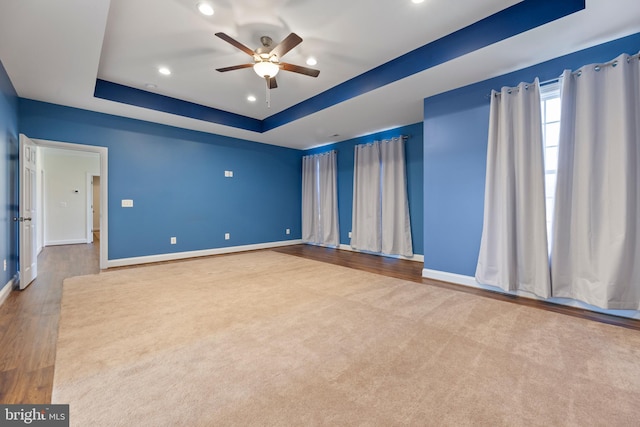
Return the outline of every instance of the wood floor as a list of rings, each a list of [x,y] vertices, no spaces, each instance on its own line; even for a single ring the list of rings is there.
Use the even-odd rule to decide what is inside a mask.
[[[38,259],[39,276],[26,290],[12,292],[0,309],[0,404],[21,403],[41,404],[50,403],[52,387],[63,280],[68,277],[97,273],[99,269],[99,244],[97,240],[92,244],[49,247],[44,249]],[[306,245],[295,245],[273,249],[279,252],[371,272],[427,285],[440,287],[529,306],[628,328],[640,330],[640,321],[599,314],[583,310],[456,285],[422,278],[422,263]]]
[[[38,277],[24,291],[13,291],[0,308],[0,403],[6,404],[19,403],[50,404],[62,290],[62,281],[67,277],[97,273],[99,269],[98,242],[88,245],[57,246],[44,248],[38,258]]]

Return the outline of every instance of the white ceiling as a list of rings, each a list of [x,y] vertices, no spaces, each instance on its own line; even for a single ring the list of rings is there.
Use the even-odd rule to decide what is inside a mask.
[[[406,0],[210,0],[216,13],[209,18],[197,13],[195,0],[0,0],[0,57],[18,93],[22,97],[277,145],[302,149],[421,121],[424,98],[640,31],[640,2],[636,0],[587,0],[587,9],[356,97],[261,134],[250,131],[100,99],[93,96],[96,78],[144,90],[147,83],[157,84],[156,93],[262,120],[399,56],[512,5],[518,0],[427,0],[419,5]],[[271,91],[271,107],[265,105],[265,84],[250,68],[219,74],[215,68],[246,63],[251,58],[213,35],[221,30],[253,49],[259,46],[260,35],[269,35],[277,42],[293,31],[305,40],[285,56],[284,61],[304,66],[308,54],[318,58],[319,78],[284,72],[278,74],[278,88]],[[156,69],[162,64],[172,69],[172,76],[161,76]],[[252,104],[245,99],[251,93],[259,99]]]

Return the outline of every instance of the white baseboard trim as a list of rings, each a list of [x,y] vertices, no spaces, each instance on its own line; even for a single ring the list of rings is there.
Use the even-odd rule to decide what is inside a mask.
[[[184,259],[224,254],[262,249],[266,249],[301,244],[302,240],[292,240],[237,246],[203,250],[182,252],[127,258],[107,260],[107,268],[119,267],[126,266]]]
[[[477,283],[474,277],[452,273],[435,270],[432,270],[424,268],[422,271],[422,277],[430,279],[472,287],[484,289],[479,283]]]
[[[46,241],[43,246],[52,246],[63,245],[82,244],[86,244],[88,239],[85,238],[81,239],[74,239],[60,240]]]
[[[576,300],[554,297],[545,299],[529,293],[520,291],[514,292],[508,292],[498,287],[478,283],[474,277],[427,269],[422,269],[422,277],[435,280],[501,293],[507,295],[514,295],[520,297],[538,300],[561,305],[588,310],[599,313],[635,319],[640,319],[640,311],[634,310],[609,310],[587,304]]]
[[[359,250],[353,248],[349,245],[345,244],[340,244],[338,248],[344,250],[374,255],[380,256],[397,259],[410,260],[408,261],[424,262],[424,255],[416,254],[415,253],[412,257],[408,257],[400,255],[392,255],[386,254],[367,251]]]
[[[16,281],[16,277],[15,276],[9,280],[0,290],[0,306],[3,304],[8,297],[11,292],[12,291]]]

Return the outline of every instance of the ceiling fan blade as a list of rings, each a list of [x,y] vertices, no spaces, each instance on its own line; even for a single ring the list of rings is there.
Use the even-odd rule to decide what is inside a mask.
[[[295,33],[291,33],[279,44],[270,51],[270,55],[277,55],[278,58],[282,58],[285,54],[302,42],[302,38]]]
[[[220,68],[216,69],[216,70],[220,72],[224,72],[253,67],[253,64],[242,64],[240,65],[232,66]]]
[[[264,78],[268,81],[267,82],[268,89],[274,89],[278,87],[275,77],[266,77]]]
[[[286,63],[280,63],[279,65],[281,70],[289,71],[313,77],[317,77],[321,71],[318,70],[302,66]]]
[[[216,36],[227,42],[242,51],[253,57],[256,54],[253,50],[241,43],[224,33],[220,32],[214,34],[216,35]]]

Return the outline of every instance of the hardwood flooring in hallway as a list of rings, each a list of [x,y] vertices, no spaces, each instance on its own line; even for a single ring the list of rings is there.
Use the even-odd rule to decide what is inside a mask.
[[[65,278],[80,275],[99,273],[99,241],[92,244],[85,244],[45,247],[38,257],[38,276],[24,291],[12,291],[0,309],[0,403],[8,404],[17,403],[50,403],[51,396],[62,291],[62,283]]]

